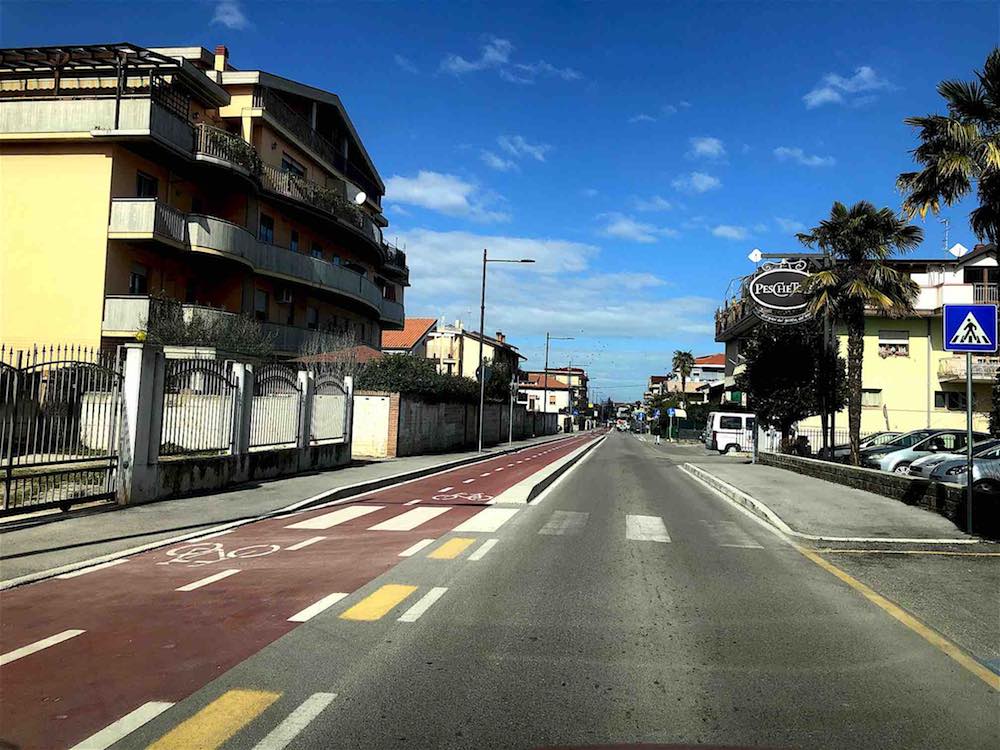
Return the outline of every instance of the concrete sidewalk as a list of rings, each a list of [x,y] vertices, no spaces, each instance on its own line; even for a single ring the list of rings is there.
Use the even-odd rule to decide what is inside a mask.
[[[774,467],[747,463],[745,459],[702,461],[685,452],[675,457],[691,473],[778,527],[797,536],[828,541],[945,541],[953,544],[971,541],[975,539],[961,531],[949,520],[937,514],[882,496]]]
[[[408,457],[359,463],[340,469],[239,486],[225,492],[173,499],[122,508],[112,505],[47,518],[45,523],[0,526],[0,581],[7,581],[149,544],[197,532],[223,524],[249,520],[321,494],[361,484],[382,481],[401,475],[399,481],[459,464],[544,442],[584,434],[572,433],[515,441],[510,447],[505,443],[479,454],[474,451]]]

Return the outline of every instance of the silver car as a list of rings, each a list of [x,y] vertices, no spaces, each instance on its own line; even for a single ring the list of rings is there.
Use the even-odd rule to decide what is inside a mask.
[[[1000,444],[980,454],[973,461],[973,488],[978,491],[994,494],[1000,493]],[[930,476],[931,480],[946,482],[965,486],[968,480],[967,461],[966,457],[959,457],[944,462],[935,467]]]
[[[965,460],[964,453],[952,453],[934,453],[915,460],[909,466],[909,475],[919,478],[930,478],[932,471],[945,462],[960,460]],[[1000,446],[1000,439],[992,438],[973,445],[973,457],[980,456]]]
[[[915,460],[933,453],[958,451],[964,449],[966,442],[966,431],[955,429],[940,430],[926,429],[905,433],[886,444],[868,449],[862,452],[862,466],[900,474],[908,474],[910,465]],[[981,441],[991,437],[985,433],[973,433],[974,440]]]

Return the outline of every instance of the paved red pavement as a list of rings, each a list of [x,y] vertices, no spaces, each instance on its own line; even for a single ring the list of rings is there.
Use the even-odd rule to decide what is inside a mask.
[[[84,633],[0,666],[4,697],[0,711],[1,740],[20,748],[66,749],[149,701],[179,701],[297,626],[287,619],[333,592],[351,593],[399,563],[401,552],[422,539],[440,537],[480,511],[496,495],[595,437],[589,434],[547,443],[328,506],[249,524],[195,544],[191,541],[130,557],[125,563],[70,578],[50,580],[4,592],[0,650],[3,655],[74,628]],[[426,506],[445,511],[408,530],[371,530],[373,526]],[[365,514],[326,528],[289,528],[349,507]],[[231,569],[239,572],[187,592],[176,589]],[[315,537],[324,538],[297,550],[288,548]]]

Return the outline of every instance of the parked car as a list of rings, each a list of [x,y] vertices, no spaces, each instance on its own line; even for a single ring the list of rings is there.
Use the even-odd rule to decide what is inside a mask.
[[[945,462],[960,460],[965,461],[964,453],[949,453],[936,453],[914,460],[909,467],[909,475],[922,478],[930,478],[933,470]],[[974,458],[988,453],[1000,446],[1000,439],[992,438],[974,444],[973,449]]]
[[[973,464],[973,488],[977,491],[995,495],[1000,493],[1000,440],[998,444],[974,457]],[[968,480],[967,465],[966,457],[959,456],[938,464],[932,471],[930,476],[932,480],[957,484],[965,486]]]
[[[882,431],[863,436],[860,441],[860,447],[862,450],[866,448],[873,447],[885,444],[902,434],[900,431]],[[847,459],[850,454],[850,443],[836,445],[827,451],[835,461],[842,461]],[[824,457],[825,455],[821,448],[820,453],[820,457]]]
[[[744,451],[751,449],[756,421],[755,414],[740,413],[711,412],[708,416],[705,432],[705,448],[723,453]]]
[[[904,433],[886,444],[869,448],[862,451],[862,466],[900,474],[908,474],[910,464],[918,458],[938,452],[953,452],[963,449],[966,443],[966,431],[957,429],[923,429]],[[985,433],[973,433],[975,440],[980,441],[991,437]]]

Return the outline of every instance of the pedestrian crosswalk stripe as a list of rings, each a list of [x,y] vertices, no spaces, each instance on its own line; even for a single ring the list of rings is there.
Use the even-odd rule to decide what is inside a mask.
[[[702,520],[713,539],[720,547],[755,549],[763,549],[763,545],[760,544],[734,521],[729,520],[713,522]]]
[[[445,587],[433,587],[429,592],[422,597],[412,606],[397,619],[401,622],[413,622],[420,618],[448,589]]]
[[[436,540],[432,538],[423,539],[409,547],[398,555],[401,557],[409,557],[415,555],[415,554],[431,544]]]
[[[316,536],[294,544],[286,548],[287,551],[297,551],[326,539],[326,536]]]
[[[496,531],[514,515],[518,512],[519,508],[501,508],[491,507],[480,511],[452,530],[457,533],[491,533]]]
[[[420,507],[403,513],[373,526],[368,530],[379,531],[409,531],[449,511],[450,507]]]
[[[279,693],[249,690],[229,690],[188,719],[174,728],[150,746],[147,750],[214,750],[219,747],[246,725],[258,716],[280,697]]]
[[[386,584],[351,607],[340,615],[340,618],[348,620],[369,621],[378,620],[411,595],[417,588],[416,586],[395,584]]]
[[[436,559],[453,559],[457,557],[466,549],[475,542],[475,538],[467,538],[457,537],[448,540],[428,555],[429,558]]]
[[[626,536],[628,540],[663,542],[669,543],[671,540],[662,518],[658,516],[638,515],[626,515]]]
[[[469,556],[469,561],[476,561],[480,560],[498,543],[499,539],[493,538],[488,539],[473,552]]]
[[[291,622],[305,622],[326,610],[342,599],[347,597],[348,593],[342,593],[339,592],[330,594],[287,619]]]
[[[382,510],[385,506],[371,505],[356,505],[343,508],[295,523],[285,527],[291,529],[327,529],[373,512]]]
[[[585,512],[561,511],[558,510],[553,512],[549,520],[537,533],[544,535],[577,535],[583,531],[587,523],[590,514]]]
[[[73,746],[70,750],[105,750],[174,705],[170,702],[154,702],[145,703],[93,735]]]
[[[252,750],[284,750],[336,697],[336,693],[314,693],[294,710],[263,739]]]

